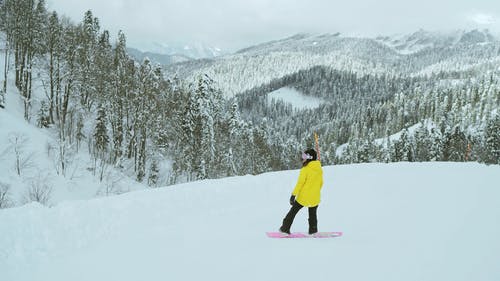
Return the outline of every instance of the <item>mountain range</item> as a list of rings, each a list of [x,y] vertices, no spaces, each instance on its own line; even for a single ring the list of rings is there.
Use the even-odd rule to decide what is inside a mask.
[[[448,33],[419,30],[411,34],[388,36],[379,36],[375,38],[345,36],[339,33],[318,35],[302,33],[286,38],[263,43],[239,50],[235,53],[216,57],[185,61],[167,65],[165,68],[168,75],[176,75],[182,78],[192,79],[202,73],[207,74],[217,82],[226,96],[231,96],[264,84],[281,77],[316,66],[325,66],[340,70],[355,72],[359,74],[387,74],[404,73],[410,75],[425,75],[433,73],[456,71],[470,71],[481,72],[492,68],[494,64],[500,64],[500,40],[487,30],[456,31]]]
[[[177,42],[165,43],[151,42],[153,43],[144,44],[137,46],[129,47],[129,54],[133,56],[136,59],[141,59],[147,56],[154,61],[164,65],[181,62],[189,60],[208,58],[214,58],[226,54],[227,52],[217,47],[198,42]]]
[[[183,62],[188,61],[193,59],[185,55],[177,54],[172,54],[172,55],[156,53],[147,51],[147,53],[135,48],[129,47],[127,49],[128,54],[134,59],[139,62],[142,62],[146,58],[148,58],[154,62],[162,65],[166,65]]]
[[[482,30],[458,31],[450,33],[436,32],[431,32],[421,29],[411,34],[391,36],[379,36],[374,39],[392,48],[402,54],[408,54],[415,53],[422,50],[436,48],[450,48],[458,45],[479,44],[483,44],[492,43],[499,40],[487,30]]]

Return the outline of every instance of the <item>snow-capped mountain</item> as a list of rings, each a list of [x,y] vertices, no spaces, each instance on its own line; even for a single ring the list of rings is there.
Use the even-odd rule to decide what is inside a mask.
[[[410,54],[415,53],[422,50],[426,48],[434,48],[438,47],[449,46],[453,44],[456,40],[455,36],[448,35],[429,32],[421,29],[415,33],[391,36],[380,36],[375,38],[377,41],[382,43],[402,54]]]
[[[326,65],[341,69],[348,69],[362,73],[370,71],[385,72],[390,70],[390,66],[396,62],[400,55],[392,49],[374,40],[366,38],[354,38],[344,37],[334,34],[313,35],[309,34],[300,34],[283,39],[269,42],[243,49],[233,54],[210,59],[199,60],[171,65],[165,69],[170,75],[176,73],[179,77],[190,78],[196,77],[201,73],[205,73],[220,83],[220,87],[227,97],[292,73],[318,65]],[[373,66],[367,70],[367,65]]]
[[[306,69],[316,66],[326,66],[334,69],[355,72],[359,74],[389,74],[400,73],[422,75],[444,71],[483,71],[491,68],[492,63],[500,62],[500,41],[488,32],[475,30],[458,32],[450,34],[429,32],[420,30],[412,34],[396,37],[384,37],[370,38],[348,37],[338,34],[298,34],[284,39],[267,42],[240,50],[232,54],[211,59],[197,60],[170,65],[166,70],[172,76],[175,72],[179,77],[194,78],[203,72],[219,82],[219,85],[227,97],[267,83],[275,79]]]
[[[491,43],[497,40],[488,30],[478,31],[480,30],[474,30],[467,32],[463,32],[458,43],[461,44],[480,44]]]
[[[374,39],[392,48],[402,54],[411,54],[416,53],[425,49],[442,48],[450,48],[460,44],[465,45],[492,43],[498,40],[487,30],[478,30],[447,32],[449,33],[439,32],[432,32],[421,29],[411,34],[407,34],[390,36],[379,36]]]
[[[171,56],[173,55],[187,57],[194,59],[209,58],[215,58],[226,53],[220,48],[212,46],[202,43],[198,42],[190,43],[181,42],[165,43],[153,42],[136,48],[144,52],[148,52],[163,55],[167,55]]]
[[[154,62],[162,65],[166,65],[183,62],[188,61],[193,59],[184,55],[179,55],[175,54],[171,55],[155,53],[151,52],[143,52],[137,49],[133,48],[127,48],[127,51],[130,56],[136,60],[136,61],[141,62],[147,57],[148,58]]]

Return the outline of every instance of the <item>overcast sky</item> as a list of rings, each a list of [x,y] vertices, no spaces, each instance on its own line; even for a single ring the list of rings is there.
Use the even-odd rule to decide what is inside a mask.
[[[281,38],[301,32],[324,33],[333,33],[338,32],[356,35],[365,35],[372,36],[382,34],[388,35],[396,33],[412,32],[421,28],[433,31],[448,31],[458,29],[487,28],[496,33],[500,33],[500,0],[341,0],[160,0],[47,0],[49,8],[80,22],[85,11],[90,9],[100,20],[102,29],[107,29],[114,34],[121,30],[127,35],[128,45],[142,48],[154,42],[164,43],[175,42],[201,42],[228,50],[233,50],[262,42]]]

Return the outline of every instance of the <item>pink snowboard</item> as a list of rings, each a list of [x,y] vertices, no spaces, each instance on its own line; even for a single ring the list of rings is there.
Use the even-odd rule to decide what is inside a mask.
[[[343,232],[319,232],[310,236],[308,233],[300,232],[290,233],[292,234],[288,235],[278,232],[266,232],[266,235],[271,238],[329,238],[338,237],[342,236]]]

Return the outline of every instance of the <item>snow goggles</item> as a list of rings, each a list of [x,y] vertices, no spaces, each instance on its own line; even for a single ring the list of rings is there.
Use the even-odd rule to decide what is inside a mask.
[[[305,160],[312,160],[313,158],[314,157],[304,152],[302,154],[302,159]]]

